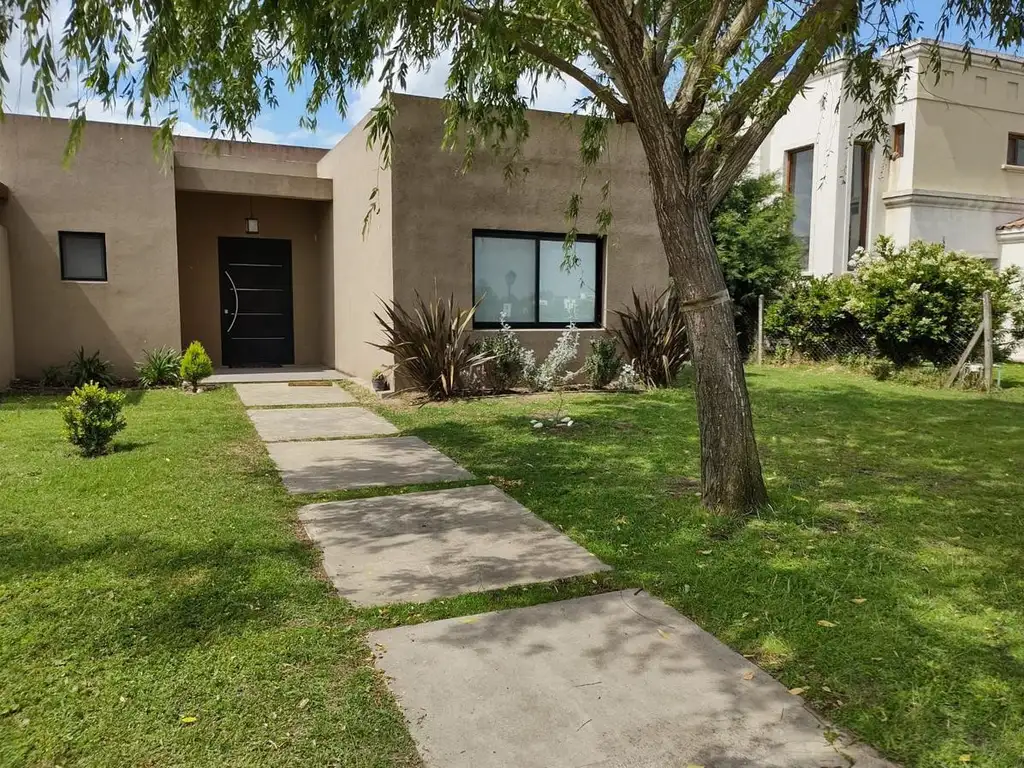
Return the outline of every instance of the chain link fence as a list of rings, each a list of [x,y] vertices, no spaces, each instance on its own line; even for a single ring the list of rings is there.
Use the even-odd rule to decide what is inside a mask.
[[[814,317],[783,325],[771,313],[771,301],[760,298],[757,317],[757,332],[750,358],[760,364],[831,363],[866,370],[881,379],[893,377],[941,386],[986,389],[998,388],[1000,384],[1001,366],[1013,350],[1013,343],[1008,331],[992,327],[990,300],[987,295],[979,298],[981,320],[975,325],[960,323],[954,328],[935,328],[918,344],[900,344],[898,355],[879,345],[875,335],[866,330],[854,316],[840,311],[826,318]]]

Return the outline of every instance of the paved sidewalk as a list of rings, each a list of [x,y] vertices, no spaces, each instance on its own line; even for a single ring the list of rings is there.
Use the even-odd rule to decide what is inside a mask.
[[[427,768],[543,768],[577,766],[608,768],[659,768],[695,766],[717,768],[894,768],[870,749],[841,737],[832,745],[828,727],[781,684],[659,600],[632,590],[374,632],[369,636]]]
[[[363,408],[355,406],[336,407],[272,409],[249,410],[248,413],[262,439],[267,442],[371,436],[398,433],[397,429],[390,422]]]
[[[298,512],[310,538],[324,551],[324,568],[341,595],[356,604],[371,605],[395,602],[423,602],[434,598],[547,581],[605,570],[609,567],[494,486],[473,486],[461,488],[308,505]]]
[[[349,392],[335,385],[324,385],[312,386],[307,384],[271,383],[241,383],[234,386],[243,404],[247,406],[276,406],[337,404],[356,403],[355,399]]]
[[[856,744],[818,718],[778,682],[662,602],[637,589],[373,632],[369,638],[427,768],[583,768],[658,768],[696,766],[704,768],[895,768],[864,745]],[[341,595],[359,605],[422,601],[519,584],[535,583],[607,569],[598,559],[493,486],[472,486],[307,505],[298,514],[309,536],[324,552],[323,567]],[[471,479],[471,474],[422,440],[411,436],[312,440],[396,428],[376,415],[357,406],[338,407],[328,398],[322,408],[257,409],[248,411],[291,494]],[[302,397],[336,397],[336,393],[303,394],[304,387],[292,387],[261,395],[279,405],[305,402]]]
[[[311,493],[346,490],[377,486],[400,486],[472,479],[473,475],[417,437],[393,437],[389,438],[267,443],[268,452],[277,465],[286,488],[292,493]]]

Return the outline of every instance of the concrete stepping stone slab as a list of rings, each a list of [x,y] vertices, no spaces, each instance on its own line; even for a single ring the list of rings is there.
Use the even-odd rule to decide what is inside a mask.
[[[261,438],[267,442],[294,440],[307,440],[392,434],[398,431],[394,425],[370,411],[360,407],[323,407],[317,408],[261,409],[247,411]]]
[[[868,748],[841,736],[834,748],[825,737],[826,725],[778,682],[662,602],[645,594],[626,591],[380,631],[369,635],[377,660],[402,708],[427,768],[549,768],[555,766],[658,768],[693,765],[720,768],[846,768],[851,764],[836,748],[853,757],[857,768],[895,768]]]
[[[352,395],[338,386],[326,385],[311,386],[307,385],[294,386],[287,383],[235,383],[235,388],[243,404],[247,406],[317,405],[350,403],[356,401]]]
[[[472,475],[443,454],[415,436],[329,441],[268,443],[267,450],[279,469],[285,487],[292,493],[310,493],[376,486],[395,486],[472,479]]]
[[[234,384],[248,382],[264,383],[269,382],[278,382],[344,380],[345,376],[336,370],[319,366],[282,366],[269,368],[219,368],[208,378],[204,379],[204,383],[213,384]]]
[[[373,605],[394,602],[424,602],[435,598],[552,580],[605,570],[609,567],[494,486],[468,487],[309,505],[298,512],[309,536],[323,551],[324,568],[341,595],[357,605]]]

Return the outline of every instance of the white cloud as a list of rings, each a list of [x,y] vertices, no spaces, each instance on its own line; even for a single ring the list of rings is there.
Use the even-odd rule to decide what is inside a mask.
[[[563,112],[571,112],[575,101],[587,93],[586,89],[576,81],[551,78],[538,83],[536,96],[530,107],[540,110]],[[452,57],[446,52],[423,70],[410,71],[404,92],[413,95],[440,97],[444,95]],[[351,124],[358,123],[380,100],[382,89],[379,79],[379,70],[382,62],[378,61],[374,68],[374,76],[367,85],[357,91],[350,99],[346,119]],[[520,94],[530,96],[530,82],[524,77],[519,84]]]
[[[348,127],[358,122],[379,102],[382,91],[378,73],[383,61],[378,61],[371,81],[350,95],[345,131],[332,130],[314,133],[304,129],[281,131],[270,129],[260,120],[250,129],[250,140],[257,142],[332,147],[345,135]],[[37,114],[35,99],[31,86],[34,72],[31,65],[22,65],[23,43],[21,31],[16,27],[2,55],[10,80],[4,88],[4,109],[12,113]],[[107,109],[99,100],[89,100],[76,80],[59,87],[55,93],[51,113],[54,117],[65,118],[72,116],[72,102],[84,100],[87,119],[96,121],[142,124],[142,119],[136,114],[129,118],[124,102]],[[424,68],[410,71],[404,93],[438,98],[444,95],[452,57],[447,52]],[[574,82],[552,79],[539,82],[532,108],[553,111],[572,111],[574,101],[585,94],[585,88]],[[55,39],[59,36],[69,12],[71,0],[58,0],[54,6],[50,28]],[[182,136],[209,137],[210,127],[184,119],[177,123],[175,133]],[[525,78],[520,82],[520,93],[529,95],[529,85]],[[158,121],[169,112],[165,108],[154,117]]]

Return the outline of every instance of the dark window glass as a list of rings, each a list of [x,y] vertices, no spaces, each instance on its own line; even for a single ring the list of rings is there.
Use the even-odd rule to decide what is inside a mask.
[[[871,153],[870,145],[857,143],[852,148],[853,158],[850,181],[850,215],[848,235],[848,259],[858,247],[867,248],[868,207],[870,203],[869,192]]]
[[[1015,134],[1009,134],[1007,164],[1017,166],[1024,166],[1024,136]]]
[[[476,232],[474,236],[474,300],[480,302],[475,317],[476,327],[495,327],[503,320],[512,326],[560,328],[572,323],[580,326],[600,325],[601,241],[593,237],[578,237],[571,263],[566,262],[563,235],[508,232]]]
[[[806,270],[809,266],[809,251],[813,182],[813,146],[787,152],[787,191],[794,197],[794,210],[793,233],[802,246],[802,267]]]
[[[61,279],[71,281],[107,281],[105,238],[104,233],[59,232],[59,242],[61,269]]]

